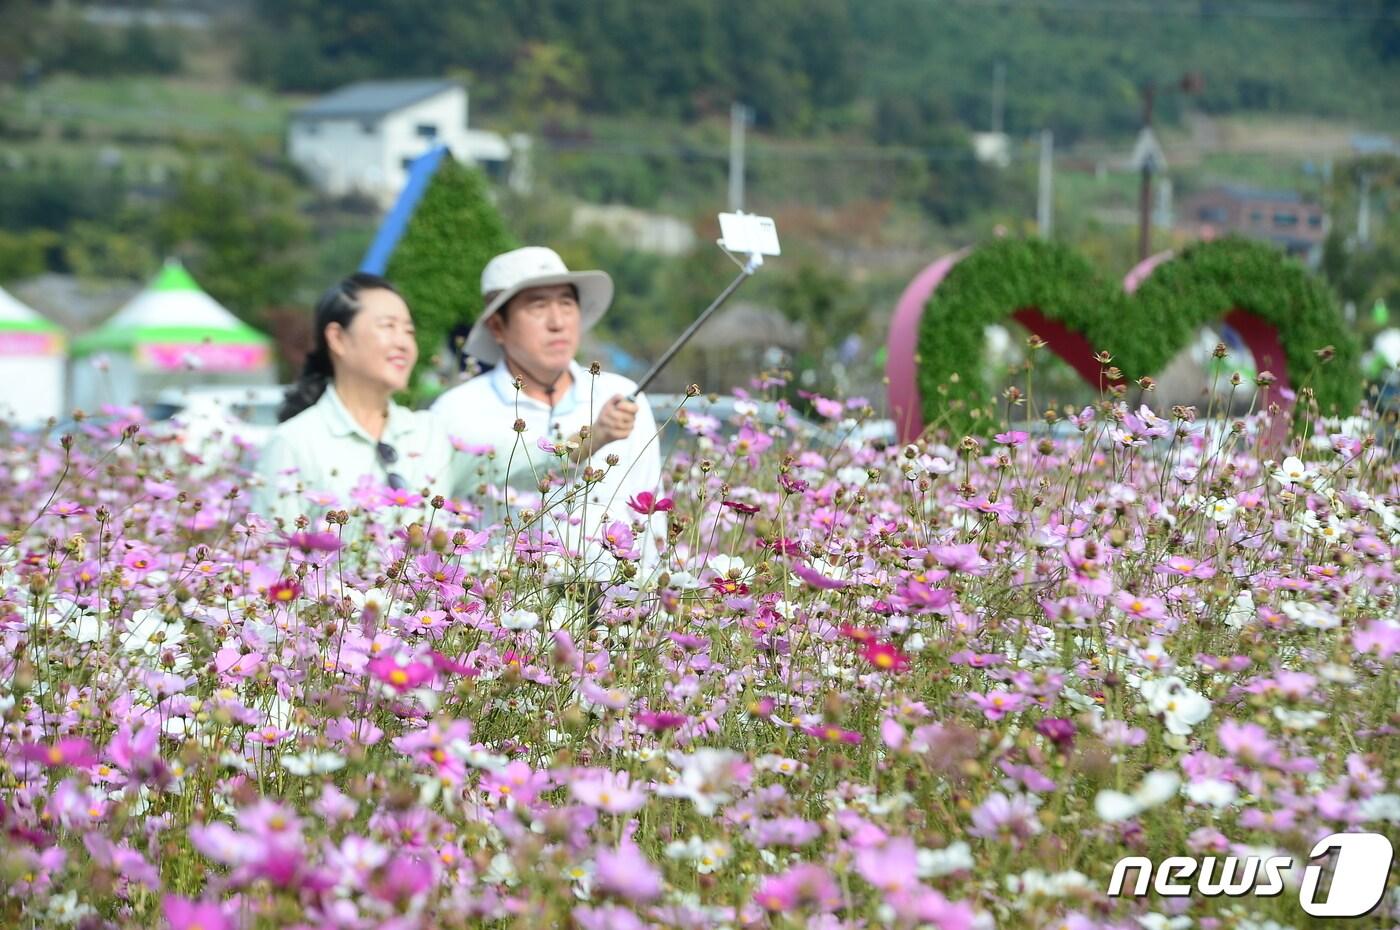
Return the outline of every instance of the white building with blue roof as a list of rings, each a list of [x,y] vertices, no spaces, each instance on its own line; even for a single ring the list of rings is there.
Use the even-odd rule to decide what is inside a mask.
[[[338,89],[294,113],[288,131],[288,154],[320,190],[335,197],[362,193],[388,207],[403,187],[410,162],[437,146],[445,146],[459,161],[489,164],[509,161],[510,147],[499,134],[468,129],[468,95],[465,86],[450,80],[389,80],[357,82]]]

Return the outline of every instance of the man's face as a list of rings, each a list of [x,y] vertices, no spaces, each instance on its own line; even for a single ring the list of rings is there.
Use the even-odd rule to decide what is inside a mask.
[[[578,352],[581,329],[581,313],[574,289],[569,285],[553,285],[524,289],[507,304],[504,315],[496,313],[488,322],[488,327],[507,355],[538,375],[556,374],[565,370]]]

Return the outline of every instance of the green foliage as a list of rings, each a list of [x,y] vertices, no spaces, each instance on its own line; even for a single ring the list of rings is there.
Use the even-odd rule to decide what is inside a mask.
[[[1006,64],[1005,126],[1018,135],[1051,126],[1061,144],[1086,135],[1135,131],[1140,110],[1139,87],[1146,79],[1170,86],[1186,71],[1200,71],[1206,82],[1194,105],[1216,114],[1245,110],[1358,116],[1393,111],[1400,100],[1395,68],[1400,59],[1396,25],[1387,19],[1344,18],[1303,21],[1232,15],[1207,2],[1182,11],[1183,0],[1148,0],[1117,12],[1092,5],[951,3],[922,0],[676,0],[661,4],[636,0],[524,0],[508,4],[469,0],[446,5],[429,0],[358,0],[353,13],[323,0],[255,0],[256,24],[245,41],[247,74],[284,90],[321,91],[355,79],[442,74],[466,66],[478,88],[530,123],[570,113],[643,115],[652,119],[691,119],[725,112],[736,98],[756,108],[760,125],[785,132],[837,127],[873,130],[872,102],[924,98],[936,87],[949,121],[968,129],[989,129],[992,66]],[[1158,111],[1169,122],[1181,114],[1180,95],[1162,94]],[[1395,0],[1379,0],[1381,13],[1395,9]]]
[[[91,170],[37,168],[17,171],[0,169],[0,228],[16,231],[35,229],[62,231],[77,220],[107,220],[119,210],[126,194],[119,179],[107,172],[95,172]]]
[[[480,275],[490,258],[517,245],[487,194],[486,182],[478,170],[462,166],[445,155],[388,264],[387,276],[401,290],[414,316],[420,355],[414,383],[441,357],[449,332],[462,321],[475,319],[481,310]]]
[[[1067,247],[1034,239],[1001,239],[977,249],[956,265],[936,290],[921,321],[918,346],[920,391],[926,422],[945,422],[954,432],[980,430],[998,421],[987,408],[991,399],[980,375],[985,326],[1004,321],[1020,309],[1033,309],[1085,336],[1095,351],[1109,351],[1115,364],[1130,380],[1157,373],[1205,326],[1233,309],[1245,309],[1278,328],[1293,387],[1311,387],[1323,411],[1350,411],[1359,400],[1358,347],[1325,286],[1273,247],[1237,238],[1196,244],[1162,265],[1131,295],[1101,278],[1079,254]],[[1336,357],[1324,364],[1314,352],[1330,344]]]
[[[186,169],[156,221],[155,240],[162,255],[178,255],[207,292],[254,326],[262,326],[262,311],[293,296],[302,278],[303,260],[296,248],[306,240],[306,224],[296,210],[296,189],[285,175],[260,169],[249,156],[236,153],[222,163],[201,162]]]
[[[6,3],[5,29],[0,37],[0,79],[13,79],[26,73],[57,72],[95,76],[109,76],[129,74],[173,74],[182,68],[181,39],[175,31],[155,29],[140,23],[122,27],[106,27],[89,22],[76,12],[70,14],[51,9],[33,0],[12,0]]]
[[[567,0],[527,0],[509,5],[480,0],[451,4],[450,12],[431,0],[384,0],[358,3],[355,16],[320,0],[257,0],[258,25],[245,44],[245,72],[286,90],[319,91],[356,79],[442,73],[465,64],[528,122],[561,117],[576,107],[592,113],[628,113],[676,119],[726,111],[731,100],[743,99],[756,108],[763,124],[788,128],[810,126],[820,116],[851,101],[859,88],[850,35],[850,0],[772,0],[758,5],[737,0],[678,0],[662,5],[623,0],[581,4]]]
[[[1342,319],[1335,297],[1319,279],[1271,246],[1237,237],[1193,245],[1156,269],[1132,297],[1121,297],[1119,313],[1106,319],[1109,326],[1100,344],[1110,347],[1116,361],[1131,379],[1157,372],[1201,327],[1214,321],[1230,309],[1243,309],[1273,325],[1279,332],[1293,386],[1311,388],[1323,413],[1349,414],[1360,400],[1359,342]],[[1336,353],[1331,361],[1320,360],[1316,351],[1330,345]]]
[[[39,274],[47,269],[47,253],[59,244],[59,237],[49,230],[35,230],[23,233],[12,233],[0,228],[0,281],[10,281]]]
[[[151,250],[149,237],[117,222],[111,226],[91,221],[81,221],[74,224],[63,238],[62,250],[64,267],[82,278],[121,278],[137,280],[145,277],[160,264],[160,258]]]

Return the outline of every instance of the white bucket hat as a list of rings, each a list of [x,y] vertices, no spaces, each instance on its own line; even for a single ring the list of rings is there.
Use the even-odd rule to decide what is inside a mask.
[[[611,278],[606,272],[594,270],[571,272],[556,251],[545,247],[523,247],[494,257],[483,269],[481,280],[482,297],[494,294],[472,326],[464,350],[476,359],[491,364],[499,364],[502,357],[500,347],[485,322],[524,289],[570,283],[578,289],[581,320],[581,332],[586,331],[598,321],[610,305],[614,294],[614,286]]]

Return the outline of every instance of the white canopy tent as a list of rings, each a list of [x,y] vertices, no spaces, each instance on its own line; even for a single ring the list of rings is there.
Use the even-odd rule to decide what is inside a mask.
[[[27,425],[42,423],[48,418],[61,416],[64,412],[65,339],[61,329],[0,288],[0,418]]]
[[[170,261],[147,287],[96,330],[74,341],[73,406],[92,411],[104,404],[127,405],[153,399],[158,391],[171,388],[225,384],[256,385],[275,383],[270,338],[239,320],[204,291],[178,262]]]

